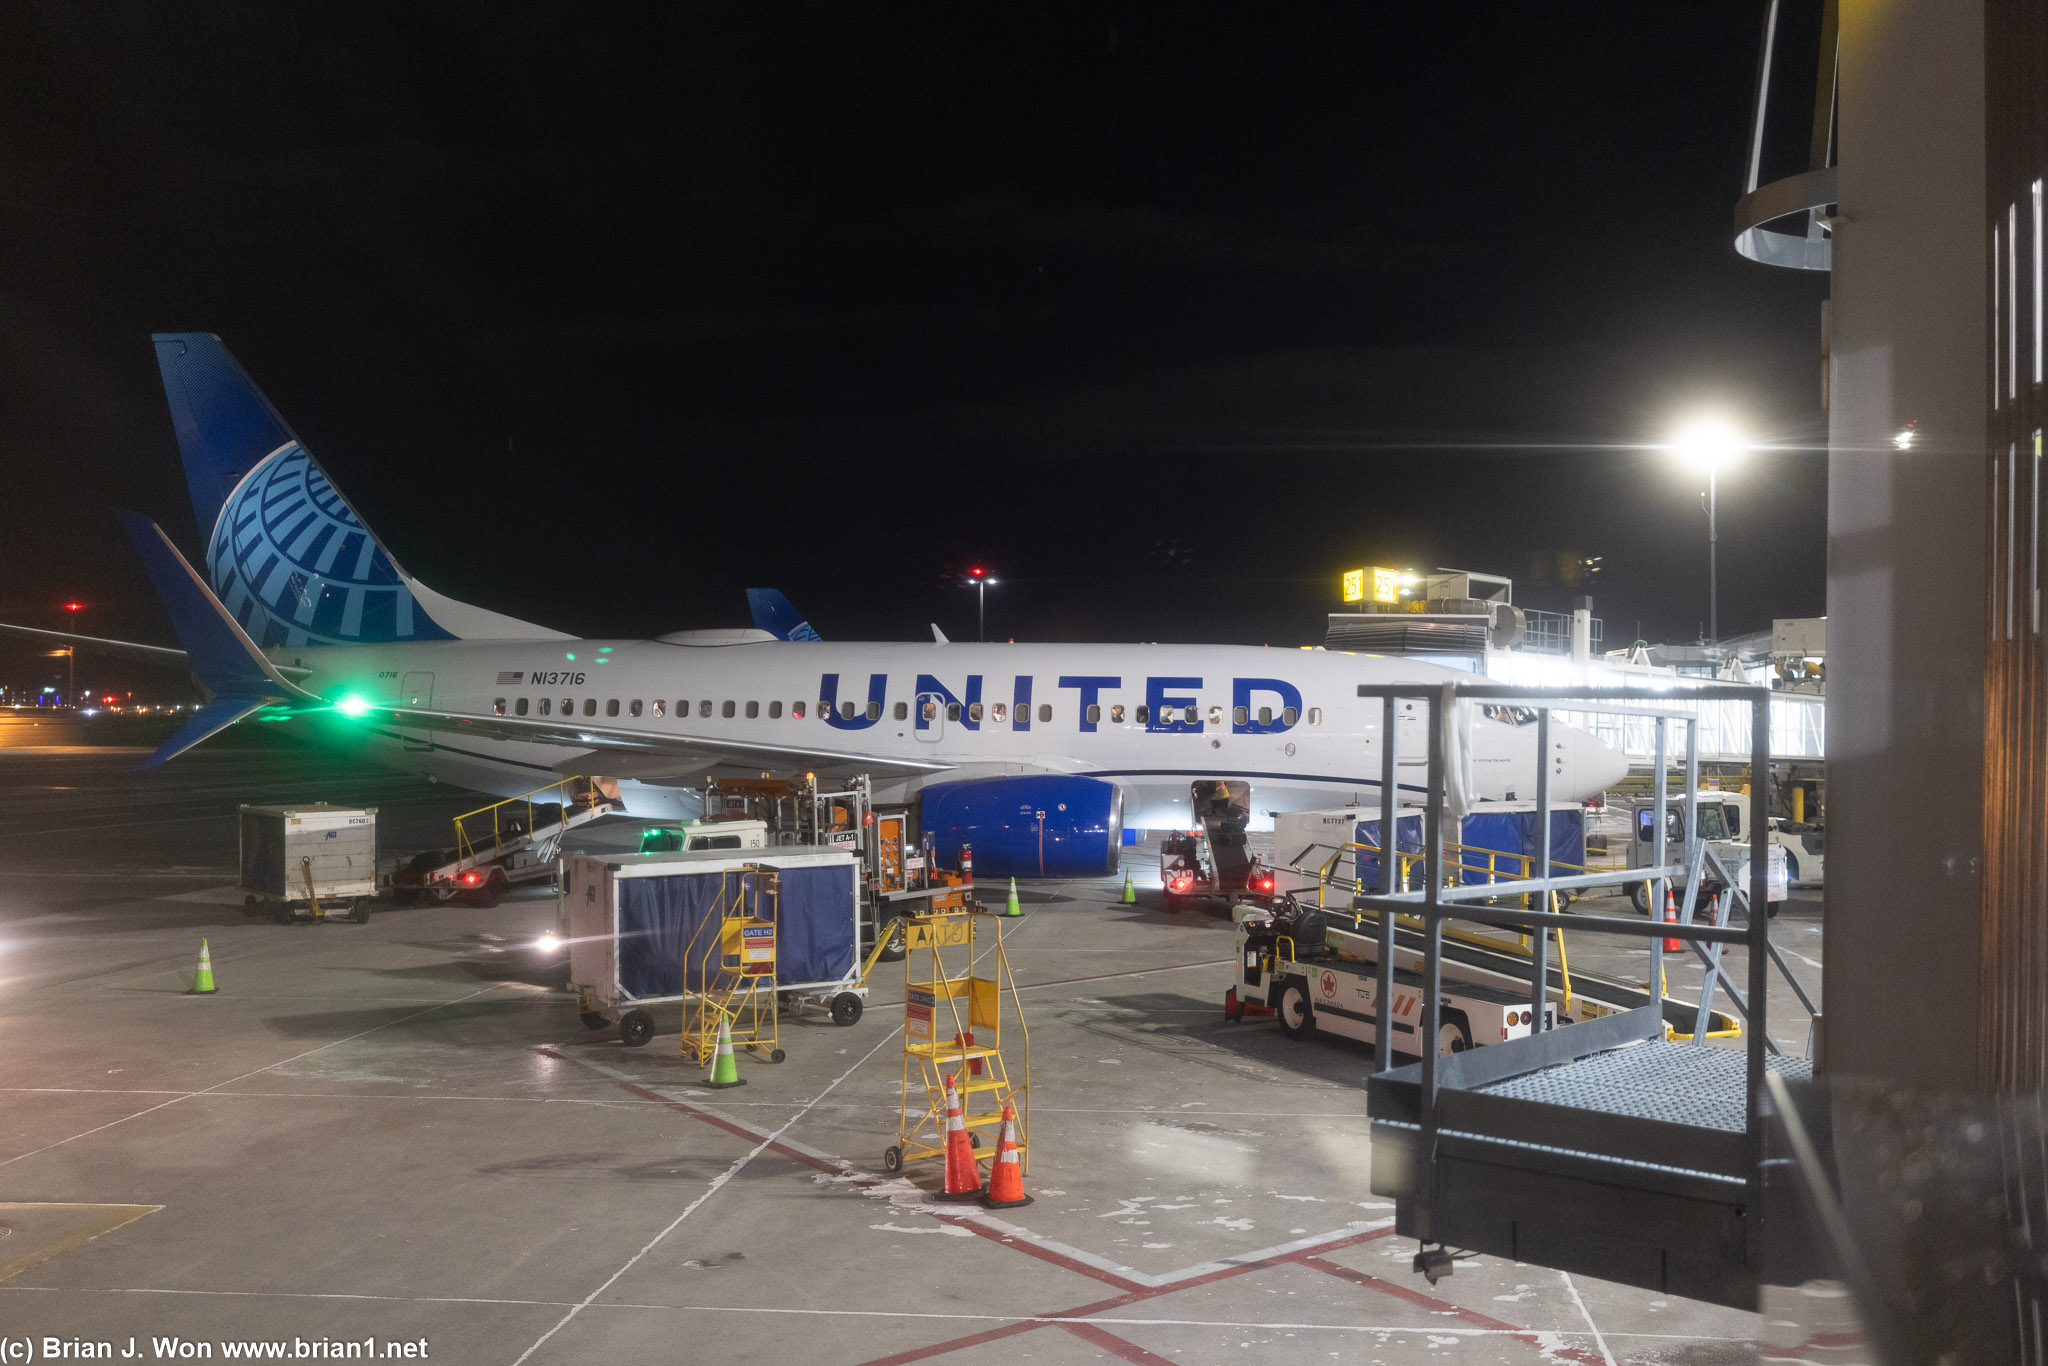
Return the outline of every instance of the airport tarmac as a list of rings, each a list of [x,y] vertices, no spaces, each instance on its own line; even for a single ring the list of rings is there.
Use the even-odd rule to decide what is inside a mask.
[[[160,1360],[156,1339],[310,1360],[369,1342],[371,1356],[497,1365],[663,1357],[749,1363],[1389,1361],[1728,1363],[1754,1360],[1757,1317],[1482,1256],[1431,1288],[1367,1182],[1366,1051],[1340,1042],[1290,1043],[1267,1021],[1226,1024],[1219,1007],[1233,941],[1222,907],[1170,916],[1159,906],[1152,849],[1126,851],[1145,893],[1124,907],[1116,879],[1030,885],[1008,944],[1029,1014],[1034,1132],[1028,1207],[994,1214],[931,1203],[940,1173],[929,1163],[884,1176],[901,1091],[901,968],[881,965],[864,1019],[840,1029],[815,1013],[783,1025],[784,1064],[740,1060],[746,1088],[712,1092],[678,1055],[673,1015],[643,1050],[588,1031],[523,948],[554,922],[552,893],[523,894],[496,908],[379,909],[368,924],[281,925],[245,918],[234,890],[237,803],[322,800],[377,805],[386,855],[446,843],[446,819],[478,798],[257,736],[138,775],[127,752],[0,751],[0,1322],[4,1360],[42,1360],[45,1337]],[[1818,991],[1818,904],[1801,900],[1779,922],[1781,938]],[[209,941],[219,994],[188,996],[201,937]],[[1574,959],[1620,971],[1630,955],[1585,944]],[[1772,993],[1781,1042],[1803,1048],[1804,1030]]]

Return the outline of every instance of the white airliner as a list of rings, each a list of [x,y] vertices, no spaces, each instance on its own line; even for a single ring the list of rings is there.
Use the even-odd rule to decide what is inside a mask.
[[[516,795],[572,773],[611,778],[632,815],[693,816],[703,781],[716,775],[869,772],[879,801],[910,804],[943,858],[969,842],[985,876],[1081,876],[1114,870],[1122,829],[1186,826],[1192,783],[1247,782],[1254,817],[1379,799],[1381,702],[1357,697],[1359,684],[1438,684],[1470,675],[1402,658],[1235,646],[823,642],[776,591],[750,590],[754,628],[682,632],[652,640],[584,640],[448,599],[410,578],[381,545],[221,343],[211,334],[158,334],[157,353],[200,526],[211,526],[203,578],[147,517],[121,513],[170,614],[183,651],[106,641],[79,644],[185,662],[213,699],[149,761],[158,764],[257,711],[320,712],[351,721],[391,766],[498,795]],[[1536,782],[1534,730],[1497,707],[1471,719],[1473,795],[1531,798]],[[1626,774],[1626,759],[1590,735],[1560,726],[1552,731],[1551,794],[1562,802],[1592,797]],[[1420,703],[1406,703],[1398,748],[1403,784],[1421,792],[1427,744]]]

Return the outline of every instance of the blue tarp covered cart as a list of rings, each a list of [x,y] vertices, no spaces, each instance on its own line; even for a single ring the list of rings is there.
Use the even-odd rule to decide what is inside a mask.
[[[1531,876],[1529,863],[1539,852],[1540,819],[1533,803],[1480,803],[1464,817],[1456,830],[1446,827],[1445,841],[1465,846],[1456,857],[1462,869],[1461,880],[1468,885]],[[1573,805],[1552,807],[1549,825],[1549,857],[1554,865],[1566,865],[1574,870],[1585,865],[1585,824],[1583,807]],[[1396,815],[1396,850],[1407,855],[1424,853],[1422,816],[1418,813]],[[1352,838],[1357,844],[1378,846],[1381,821],[1376,817],[1356,821]],[[1358,876],[1363,886],[1376,886],[1379,877],[1377,855],[1361,849],[1358,854]],[[1489,850],[1502,856],[1489,858]]]
[[[858,1018],[866,989],[860,978],[858,864],[855,855],[839,850],[781,849],[640,854],[576,858],[570,863],[565,916],[570,953],[570,984],[582,1000],[585,1023],[599,1028],[618,1018],[623,1038],[652,1028],[645,1007],[687,1000],[731,983],[704,951],[717,931],[715,921],[739,894],[754,915],[773,921],[776,991],[785,1001],[815,999],[829,1004],[835,1023],[850,1024]]]

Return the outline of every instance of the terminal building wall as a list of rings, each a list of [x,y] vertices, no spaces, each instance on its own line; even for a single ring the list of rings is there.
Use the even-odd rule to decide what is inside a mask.
[[[2048,175],[2048,9],[2038,0],[1986,0],[1986,178],[1978,233],[1988,250],[1978,296],[1988,301],[1980,334],[1990,411],[1986,480],[1988,561],[1985,588],[1985,860],[1977,1046],[1981,1081],[1999,1090],[2026,1091],[2048,1087],[2048,674],[2043,651],[2043,427],[2048,424],[2048,401],[2044,401],[2044,230],[2048,230],[2043,178]]]

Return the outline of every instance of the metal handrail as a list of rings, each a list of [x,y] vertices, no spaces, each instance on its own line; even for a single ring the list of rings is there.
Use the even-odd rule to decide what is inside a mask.
[[[488,813],[491,817],[491,844],[496,847],[504,842],[500,813],[506,807],[524,804],[527,815],[526,839],[535,835],[533,812],[536,798],[560,790],[561,820],[556,823],[566,826],[573,805],[568,785],[591,782],[587,777],[572,775],[525,793],[490,804],[454,817],[458,862],[466,862],[480,857],[464,822]],[[602,801],[593,786],[587,790],[582,802],[593,810]]]

